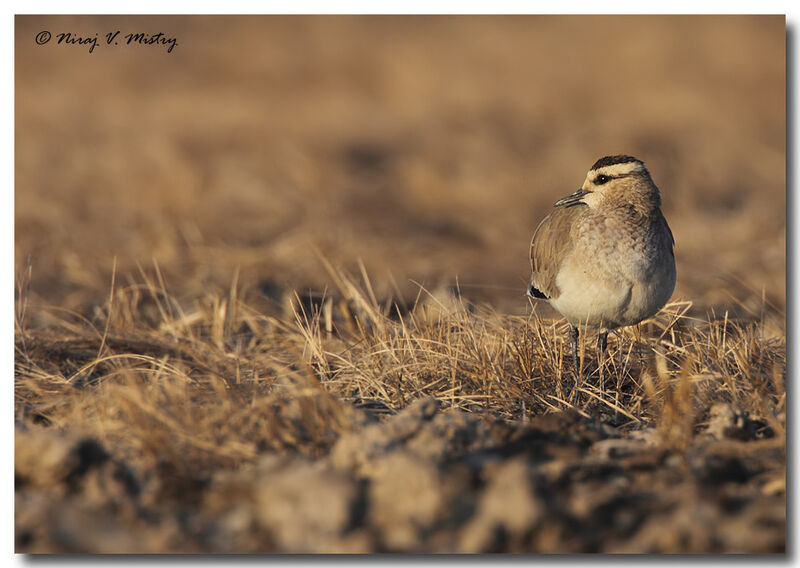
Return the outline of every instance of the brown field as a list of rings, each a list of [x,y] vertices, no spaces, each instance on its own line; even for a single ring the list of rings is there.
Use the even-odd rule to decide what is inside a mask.
[[[15,72],[15,540],[17,552],[778,552],[785,551],[786,266],[785,21],[776,17],[23,17],[16,17]],[[678,282],[672,301],[656,318],[609,336],[609,375],[601,391],[593,333],[585,334],[581,349],[586,382],[576,394],[563,319],[525,298],[530,235],[556,199],[576,189],[597,157],[626,152],[644,160],[662,192],[664,211],[675,235]],[[102,35],[120,29],[118,46],[57,45],[57,34]],[[178,39],[177,47],[123,44],[127,32],[160,32]],[[33,40],[42,29],[54,34],[46,46]]]

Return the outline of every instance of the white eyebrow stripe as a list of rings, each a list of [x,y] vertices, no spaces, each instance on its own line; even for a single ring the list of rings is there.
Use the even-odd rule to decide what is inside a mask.
[[[639,162],[626,162],[628,163],[614,164],[601,167],[591,171],[590,173],[598,175],[602,174],[611,177],[622,177],[638,171],[643,171],[645,168],[643,163]]]

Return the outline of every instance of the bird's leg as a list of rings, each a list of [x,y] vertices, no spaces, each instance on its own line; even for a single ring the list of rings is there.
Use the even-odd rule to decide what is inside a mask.
[[[569,336],[572,358],[576,376],[576,385],[575,387],[576,401],[578,396],[578,392],[581,386],[581,371],[579,366],[578,353],[578,343],[579,331],[578,326],[570,325]]]
[[[600,380],[601,396],[604,395],[604,381],[605,359],[605,354],[607,346],[608,331],[601,331],[598,335],[598,349],[600,361],[599,364],[599,372]]]

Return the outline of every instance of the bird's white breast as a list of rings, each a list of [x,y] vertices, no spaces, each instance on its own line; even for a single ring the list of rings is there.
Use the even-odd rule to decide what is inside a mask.
[[[635,324],[655,314],[669,299],[675,287],[675,266],[668,237],[650,226],[634,226],[612,219],[594,219],[575,229],[575,246],[564,260],[556,278],[556,283],[560,291],[559,296],[550,302],[572,325],[585,325],[602,329],[610,329]]]

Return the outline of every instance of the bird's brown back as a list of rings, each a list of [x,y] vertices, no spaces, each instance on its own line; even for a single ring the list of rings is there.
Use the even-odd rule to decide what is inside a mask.
[[[556,283],[556,278],[564,258],[568,255],[574,246],[573,240],[570,236],[571,230],[577,219],[587,211],[586,205],[576,205],[569,207],[559,207],[544,218],[537,228],[531,242],[530,253],[532,274],[531,284],[549,299],[559,298],[560,292]]]

